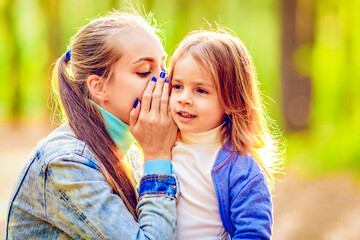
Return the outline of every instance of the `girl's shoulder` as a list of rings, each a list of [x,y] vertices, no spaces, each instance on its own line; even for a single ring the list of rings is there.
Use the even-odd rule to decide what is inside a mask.
[[[257,162],[252,156],[248,155],[240,154],[241,153],[232,152],[232,150],[231,146],[225,144],[220,150],[217,157],[214,167],[214,168],[218,168],[224,166],[233,167],[237,167],[241,166],[242,169],[256,168],[258,167],[258,163]]]
[[[265,174],[263,172],[258,162],[251,156],[237,153],[233,153],[227,148],[222,148],[219,153],[216,162],[216,164],[213,169],[213,175],[218,178],[220,182],[226,182],[231,190],[234,187],[241,189],[249,183],[252,182],[261,182],[265,186],[267,186]]]

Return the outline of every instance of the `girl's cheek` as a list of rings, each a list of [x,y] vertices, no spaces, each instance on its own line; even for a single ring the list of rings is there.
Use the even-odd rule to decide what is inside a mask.
[[[176,101],[175,97],[176,98],[175,94],[172,93],[170,96],[169,102],[170,108],[174,107]]]

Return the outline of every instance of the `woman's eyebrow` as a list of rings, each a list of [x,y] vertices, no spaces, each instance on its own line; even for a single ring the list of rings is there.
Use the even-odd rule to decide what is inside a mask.
[[[145,61],[154,62],[154,58],[150,57],[144,57],[140,58],[132,63],[133,64],[135,64],[141,61]]]
[[[141,61],[146,61],[153,62],[156,60],[152,57],[144,57],[140,58],[133,62],[132,64],[135,64]],[[163,60],[167,58],[167,55],[164,55],[162,59]]]

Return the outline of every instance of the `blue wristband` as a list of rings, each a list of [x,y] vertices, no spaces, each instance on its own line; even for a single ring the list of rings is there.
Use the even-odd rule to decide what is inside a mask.
[[[151,173],[159,173],[168,174],[172,174],[172,164],[169,160],[163,159],[153,159],[155,160],[150,160],[145,162],[144,165],[144,175]]]

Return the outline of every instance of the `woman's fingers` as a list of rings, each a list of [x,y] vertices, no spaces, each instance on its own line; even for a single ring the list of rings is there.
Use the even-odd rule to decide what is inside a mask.
[[[154,89],[156,85],[156,80],[157,80],[154,76],[148,83],[143,93],[142,100],[142,104],[141,111],[144,112],[149,112],[151,108],[152,101],[152,97]]]
[[[160,115],[161,113],[162,117],[166,117],[168,116],[169,102],[169,95],[170,87],[169,80],[168,76],[167,76],[164,83],[163,88],[160,104]]]
[[[177,128],[168,111],[168,106],[170,86],[167,78],[165,84],[165,71],[162,71],[162,74],[157,82],[153,81],[149,83],[144,92],[141,104],[141,110],[137,107],[131,111],[130,124],[130,129],[133,135],[142,148],[144,156],[144,161],[152,159],[171,159],[171,149],[176,139],[177,132]]]
[[[162,97],[164,81],[165,81],[165,69],[161,71],[160,76],[157,81],[155,88],[152,95],[151,107],[151,111],[155,111],[156,113],[160,111],[160,102]]]
[[[140,110],[141,108],[139,99],[137,98],[135,102],[134,103],[133,108],[130,112],[130,131],[133,132],[139,116]]]

